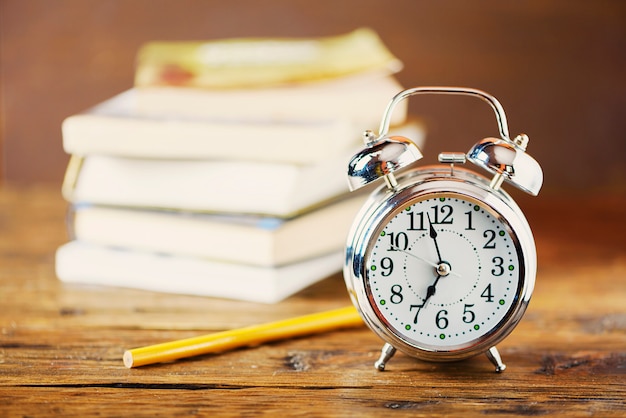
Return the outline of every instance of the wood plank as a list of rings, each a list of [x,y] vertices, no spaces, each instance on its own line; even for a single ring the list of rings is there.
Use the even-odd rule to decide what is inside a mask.
[[[509,368],[499,375],[483,355],[460,363],[441,364],[421,362],[399,353],[382,373],[372,367],[382,343],[365,327],[329,333],[135,369],[124,368],[121,355],[125,349],[344,306],[349,303],[341,275],[334,276],[276,305],[267,305],[109,288],[62,285],[53,274],[53,250],[66,239],[64,220],[65,205],[55,188],[7,189],[0,190],[0,416],[91,416],[217,415],[222,414],[266,416],[287,415],[379,416],[390,412],[413,416],[442,415],[493,415],[624,416],[626,412],[626,259],[624,237],[614,231],[623,221],[624,197],[580,199],[559,197],[524,201],[539,247],[539,272],[534,296],[523,322],[498,348]],[[596,214],[580,223],[580,211]],[[578,208],[556,213],[554,207]]]

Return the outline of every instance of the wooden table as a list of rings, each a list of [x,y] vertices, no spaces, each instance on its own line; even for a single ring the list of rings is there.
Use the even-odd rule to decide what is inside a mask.
[[[498,346],[508,369],[497,375],[484,356],[455,364],[430,364],[397,354],[383,373],[373,368],[381,343],[367,328],[351,329],[131,370],[123,367],[122,354],[125,349],[345,306],[350,304],[340,275],[336,275],[275,306],[108,288],[94,288],[62,285],[54,275],[54,249],[67,239],[64,224],[65,205],[57,187],[4,188],[0,190],[0,416],[117,416],[244,415],[361,416],[491,415],[626,416],[626,197],[612,196],[525,199],[521,204],[526,210],[537,239],[539,268],[535,294],[525,317],[510,337]]]

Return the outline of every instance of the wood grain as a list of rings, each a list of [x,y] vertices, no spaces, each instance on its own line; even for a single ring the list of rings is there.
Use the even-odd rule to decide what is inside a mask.
[[[379,416],[383,415],[438,416],[590,416],[617,417],[626,415],[626,243],[623,235],[625,198],[600,196],[591,198],[565,197],[522,201],[536,236],[539,255],[539,270],[535,294],[523,322],[499,347],[508,369],[498,375],[483,355],[460,363],[442,364],[426,363],[398,354],[381,373],[372,367],[382,343],[366,328],[339,331],[143,368],[127,370],[121,360],[125,349],[340,307],[349,303],[341,276],[335,275],[276,306],[99,287],[64,286],[54,277],[54,249],[66,240],[64,221],[65,205],[57,189],[42,187],[0,189],[0,416],[177,416],[181,415],[202,416]]]

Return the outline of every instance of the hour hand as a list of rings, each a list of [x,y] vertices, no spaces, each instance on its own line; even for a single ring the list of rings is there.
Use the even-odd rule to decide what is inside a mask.
[[[436,286],[434,285],[432,285],[427,288],[427,293],[425,298],[425,302],[426,301],[436,293]],[[436,278],[439,279],[439,278],[440,277]]]
[[[431,297],[435,295],[436,289],[436,285],[439,280],[441,276],[437,274],[437,277],[434,283],[427,288],[427,293],[423,300],[422,304],[418,305],[411,305],[411,310],[415,309],[416,307],[417,311],[414,318],[414,323],[417,323],[419,314],[421,311],[426,305]]]

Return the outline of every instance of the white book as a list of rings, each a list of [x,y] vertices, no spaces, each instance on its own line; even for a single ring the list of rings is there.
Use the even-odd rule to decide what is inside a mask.
[[[157,115],[139,111],[137,104],[137,89],[130,89],[83,112],[66,118],[62,123],[63,146],[66,153],[79,155],[98,154],[140,158],[249,160],[303,164],[316,163],[330,155],[334,156],[359,143],[361,127],[350,120],[337,117],[323,120],[307,119],[289,120],[278,122],[251,118],[252,115],[234,114],[227,119],[214,116],[193,118],[163,114]],[[377,125],[370,125],[365,128],[372,128]],[[383,108],[379,109],[381,118]]]
[[[393,97],[404,89],[402,85],[391,75],[376,72],[349,76],[323,81],[273,87],[250,89],[206,89],[186,87],[154,86],[137,88],[137,109],[139,113],[185,117],[208,118],[239,121],[246,120],[271,122],[302,121],[347,120],[360,127],[359,132],[368,129],[376,130],[386,107]],[[398,125],[404,122],[406,116],[407,104],[404,100],[398,104],[392,116],[391,125]]]
[[[343,261],[343,252],[336,252],[297,263],[276,268],[262,267],[210,261],[205,259],[174,256],[155,253],[123,250],[88,244],[77,241],[72,241],[60,247],[56,253],[56,273],[59,279],[64,282],[130,288],[169,293],[216,297],[264,303],[276,303],[320,280],[340,271]]]
[[[328,161],[322,164],[304,166],[255,162],[203,160],[177,160],[135,159],[96,155],[91,155],[83,158],[77,172],[65,178],[76,178],[72,187],[64,187],[64,194],[67,200],[74,203],[84,202],[103,205],[186,210],[191,211],[259,214],[280,217],[292,217],[315,206],[319,205],[348,192],[346,177],[347,156]]]
[[[319,163],[303,165],[279,163],[213,160],[143,159],[101,155],[90,155],[70,161],[63,189],[66,200],[75,203],[84,202],[103,205],[185,210],[192,211],[260,214],[281,217],[291,217],[326,203],[348,192],[346,175],[348,164],[356,148],[341,155],[328,158]],[[419,124],[411,124],[393,131],[394,135],[404,135],[420,145],[424,138],[424,132]]]
[[[291,219],[245,215],[234,215],[134,209],[85,205],[75,207],[70,223],[71,236],[80,241],[99,245],[193,257],[207,258],[221,261],[269,267],[289,264],[343,249],[349,227],[366,197],[362,193],[347,199],[343,199]]]

